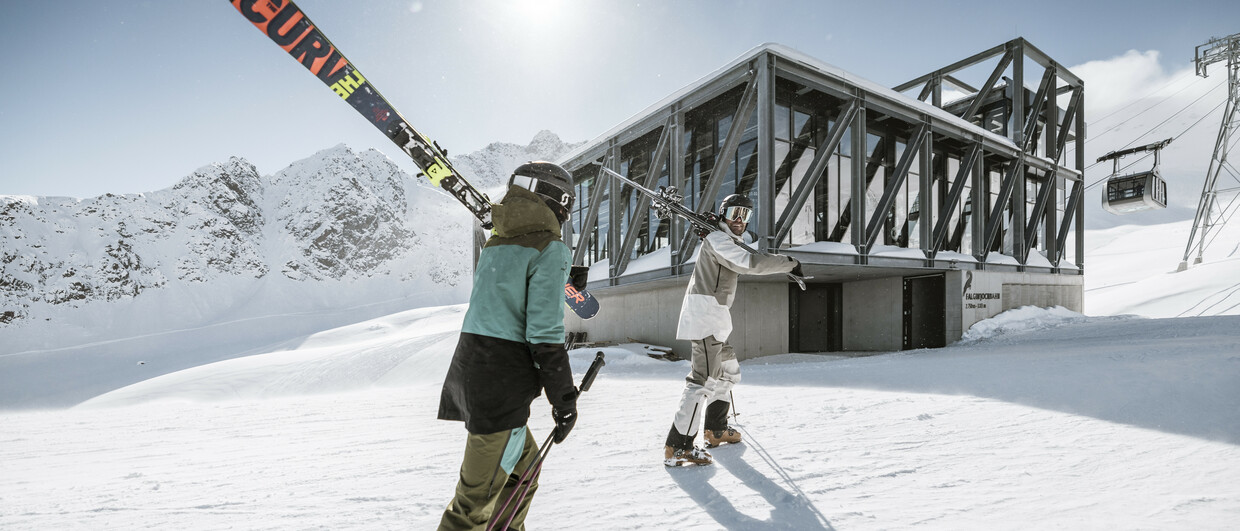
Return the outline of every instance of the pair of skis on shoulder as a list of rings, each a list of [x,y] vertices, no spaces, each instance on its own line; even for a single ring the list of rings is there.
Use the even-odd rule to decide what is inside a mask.
[[[450,163],[445,150],[412,127],[323,34],[291,0],[230,0],[231,4],[254,25],[336,93],[408,155],[432,184],[448,192],[466,207],[479,221],[484,229],[490,230],[493,226],[491,215],[491,202],[486,195],[471,185]],[[584,290],[574,287],[571,280],[565,285],[565,302],[581,319],[591,319],[599,310],[599,301]]]
[[[665,219],[674,214],[690,222],[698,234],[702,236],[711,232],[724,230],[719,226],[719,219],[712,214],[700,214],[688,208],[682,203],[683,197],[675,187],[662,187],[656,192],[604,166],[602,170],[610,176],[633,188],[640,193],[650,198],[658,217]],[[761,255],[765,254],[750,246],[737,238],[728,238],[733,242],[751,254]],[[798,284],[802,291],[806,290],[805,280],[813,277],[800,276],[790,273],[786,273],[788,278]]]

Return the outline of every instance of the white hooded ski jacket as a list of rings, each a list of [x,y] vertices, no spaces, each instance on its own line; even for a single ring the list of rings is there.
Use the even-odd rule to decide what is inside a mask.
[[[740,274],[764,275],[791,272],[799,262],[787,256],[751,254],[731,240],[740,240],[721,222],[723,230],[712,232],[704,238],[695,267],[690,279],[679,317],[677,339],[690,340],[700,340],[713,335],[717,341],[726,341],[733,329],[730,309],[733,303]]]

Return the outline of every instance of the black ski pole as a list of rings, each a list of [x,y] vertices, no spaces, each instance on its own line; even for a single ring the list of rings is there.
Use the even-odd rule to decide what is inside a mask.
[[[542,465],[550,451],[555,433],[553,428],[552,432],[541,447],[535,460],[519,478],[518,483],[501,508],[493,513],[493,517],[502,516],[512,503],[515,497],[516,503],[512,508],[512,512],[504,522],[502,529],[507,529],[521,504],[525,499],[534,481],[536,481],[541,471]],[[594,360],[586,372],[578,389],[578,394],[588,391],[601,368],[605,365],[603,351],[598,351]],[[492,520],[487,527],[487,531],[500,528],[494,527],[498,520]]]

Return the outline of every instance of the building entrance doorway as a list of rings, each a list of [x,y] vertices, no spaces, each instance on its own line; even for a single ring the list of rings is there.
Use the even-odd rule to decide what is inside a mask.
[[[790,315],[791,319],[789,343],[790,351],[803,353],[816,352],[834,352],[842,350],[842,284],[808,284],[805,291],[801,291],[794,283],[790,287]]]
[[[904,350],[924,348],[938,348],[946,345],[946,300],[945,293],[946,279],[944,274],[922,275],[903,278],[903,346]]]

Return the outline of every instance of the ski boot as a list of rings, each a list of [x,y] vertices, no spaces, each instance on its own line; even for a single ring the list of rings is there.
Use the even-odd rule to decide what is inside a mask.
[[[665,446],[665,457],[664,464],[668,467],[673,467],[687,464],[700,466],[713,464],[712,456],[702,448],[696,446],[690,449],[676,449],[670,446]]]
[[[740,433],[729,426],[722,430],[704,430],[704,437],[707,448],[714,448],[726,443],[740,443],[742,440]]]

